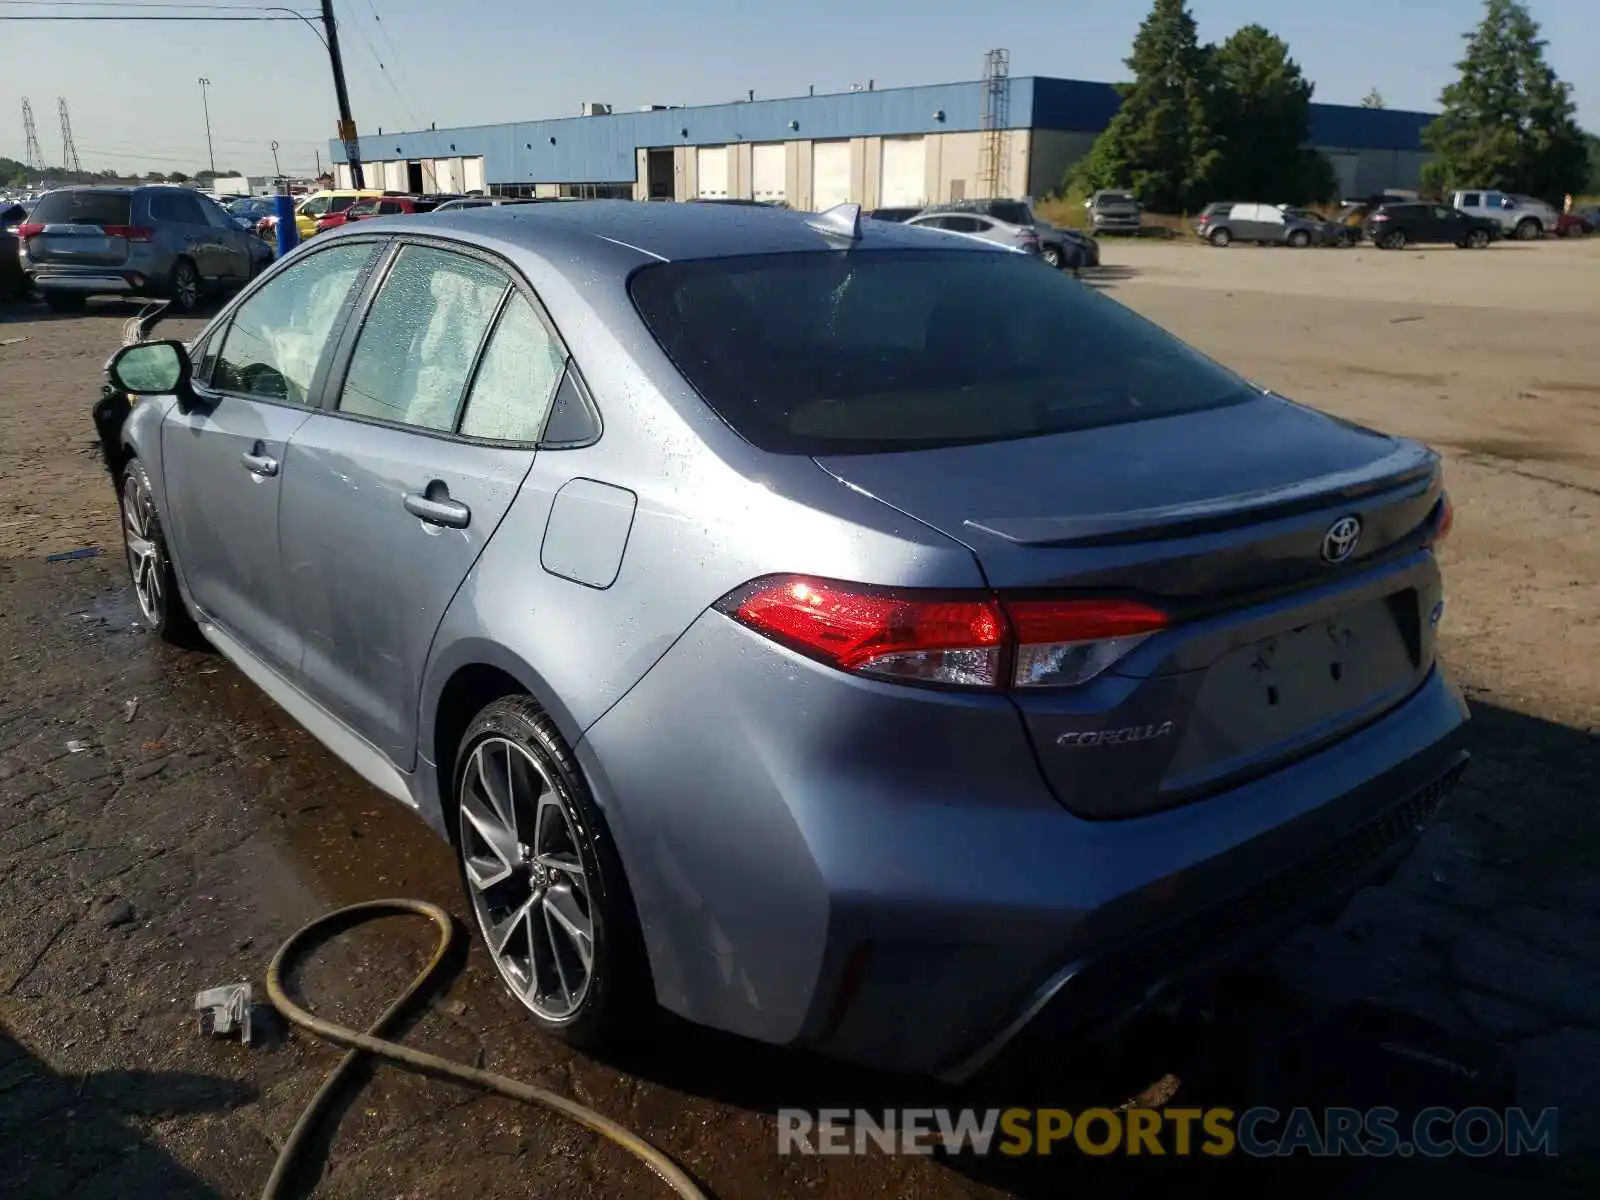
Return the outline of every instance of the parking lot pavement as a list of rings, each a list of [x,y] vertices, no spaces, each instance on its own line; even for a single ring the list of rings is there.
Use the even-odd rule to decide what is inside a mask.
[[[301,921],[355,899],[406,894],[461,909],[451,855],[398,807],[360,783],[216,656],[168,651],[134,629],[111,490],[96,457],[87,412],[127,311],[111,307],[66,320],[16,308],[0,310],[0,1146],[0,1194],[24,1197],[251,1196],[261,1187],[278,1145],[335,1055],[295,1035],[254,1049],[199,1040],[187,1006],[201,986],[261,977],[273,949]],[[1447,550],[1446,657],[1475,703],[1474,767],[1421,848],[1388,888],[1363,894],[1338,924],[1299,935],[1274,958],[1275,971],[1314,996],[1371,995],[1458,1031],[1511,1045],[1524,1105],[1561,1105],[1562,1178],[1591,1186],[1600,1133],[1600,830],[1594,802],[1600,758],[1600,243],[1417,252],[1228,250],[1109,242],[1097,285],[1259,381],[1338,414],[1428,439],[1444,452],[1459,515]],[[570,1094],[631,1125],[679,1158],[723,1197],[1054,1196],[1071,1187],[1129,1195],[1145,1184],[1207,1195],[1237,1192],[1218,1169],[1135,1173],[1129,1160],[1042,1159],[1029,1164],[777,1157],[775,1108],[951,1102],[933,1084],[875,1077],[679,1028],[625,1061],[599,1063],[535,1037],[475,950],[462,977],[406,1040]],[[380,1068],[322,1149],[325,1194],[353,1197],[648,1196],[655,1183],[618,1152],[554,1118]],[[422,960],[429,933],[403,926],[371,929],[335,943],[305,971],[302,989],[323,1013],[357,1024],[377,1013]],[[1109,1059],[1033,1083],[1053,1103],[1117,1102],[1193,1052],[1189,1045],[1127,1043]],[[1293,1185],[1313,1195],[1336,1175],[1309,1163]],[[1498,1176],[1462,1194],[1518,1195]],[[47,557],[86,547],[104,553],[52,562]]]

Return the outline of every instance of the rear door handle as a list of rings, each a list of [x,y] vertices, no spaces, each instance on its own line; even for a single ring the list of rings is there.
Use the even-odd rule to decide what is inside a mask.
[[[463,503],[450,498],[447,490],[440,483],[429,486],[428,492],[435,495],[420,493],[406,493],[403,501],[406,511],[426,523],[451,528],[463,529],[469,526],[471,515],[469,507]]]
[[[249,472],[258,477],[275,477],[279,471],[279,464],[277,460],[267,455],[254,453],[247,453],[241,456],[242,463]]]

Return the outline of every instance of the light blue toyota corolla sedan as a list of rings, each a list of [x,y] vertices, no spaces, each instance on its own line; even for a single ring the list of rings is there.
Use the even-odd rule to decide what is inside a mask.
[[[591,203],[499,207],[353,225],[293,252],[231,302],[190,345],[152,341],[120,351],[95,418],[120,495],[128,560],[142,615],[163,638],[207,640],[345,761],[453,843],[476,924],[502,977],[541,1028],[587,1046],[631,1031],[655,1006],[752,1038],[957,1080],[1044,1040],[1077,1039],[1288,929],[1393,866],[1463,766],[1464,704],[1435,661],[1442,592],[1434,548],[1452,522],[1437,458],[1425,448],[1334,419],[1253,386],[1102,295],[1022,254],[835,211],[817,215],[752,207]]]

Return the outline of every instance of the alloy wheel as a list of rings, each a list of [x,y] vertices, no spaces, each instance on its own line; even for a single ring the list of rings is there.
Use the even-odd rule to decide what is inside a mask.
[[[530,752],[509,738],[489,737],[475,747],[463,771],[460,792],[460,841],[462,860],[477,921],[495,965],[516,996],[538,1017],[555,1025],[573,1020],[588,995],[594,972],[594,921],[589,881],[578,845],[572,814],[544,768]]]
[[[163,587],[164,565],[162,561],[153,499],[143,481],[135,472],[130,471],[125,477],[122,494],[122,506],[125,546],[137,602],[145,619],[153,625],[160,625],[164,598]]]
[[[175,269],[173,279],[174,296],[178,308],[183,311],[193,310],[198,301],[198,279],[193,268],[186,263],[180,262]]]

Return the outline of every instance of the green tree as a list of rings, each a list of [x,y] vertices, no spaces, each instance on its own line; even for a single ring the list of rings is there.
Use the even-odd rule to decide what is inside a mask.
[[[1587,142],[1588,166],[1588,180],[1586,190],[1589,194],[1600,194],[1600,136],[1589,135]]]
[[[1360,106],[1367,109],[1386,109],[1386,102],[1383,95],[1374,87],[1360,102]]]
[[[1521,0],[1486,0],[1484,20],[1466,37],[1468,50],[1457,65],[1461,76],[1442,92],[1442,113],[1423,133],[1424,144],[1435,156],[1424,169],[1423,184],[1445,193],[1460,188],[1483,187],[1530,194],[1558,204],[1564,194],[1582,186],[1589,172],[1584,136],[1576,123],[1570,85],[1561,81],[1545,60],[1540,28]]]
[[[1118,112],[1096,141],[1078,172],[1078,182],[1087,189],[1119,187],[1132,189],[1146,205],[1158,211],[1181,211],[1201,203],[1222,155],[1212,119],[1212,71],[1207,50],[1199,45],[1195,20],[1184,0],[1156,0],[1139,30],[1126,63],[1135,75],[1132,84],[1118,85],[1123,99]]]
[[[1287,44],[1260,25],[1251,24],[1236,32],[1212,54],[1217,86],[1214,95],[1214,122],[1223,139],[1223,157],[1215,172],[1215,194],[1256,201],[1300,204],[1328,199],[1337,188],[1332,168],[1323,155],[1308,146],[1313,88],[1289,53]]]

